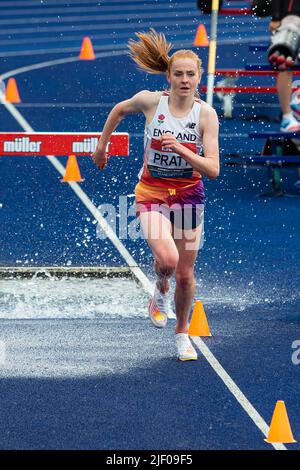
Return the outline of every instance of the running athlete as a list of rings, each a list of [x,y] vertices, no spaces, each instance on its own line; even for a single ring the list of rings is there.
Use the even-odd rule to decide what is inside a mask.
[[[141,91],[129,99],[118,103],[111,111],[104,126],[101,138],[93,155],[93,160],[99,169],[103,170],[109,161],[106,150],[111,134],[126,115],[133,113],[143,113],[146,119],[145,130],[144,162],[135,191],[137,211],[143,231],[154,257],[154,267],[157,277],[154,295],[150,300],[148,312],[151,321],[156,327],[161,328],[166,326],[169,309],[170,276],[175,275],[175,302],[176,316],[175,341],[178,359],[184,361],[197,359],[197,353],[188,337],[188,324],[190,312],[195,293],[194,265],[203,236],[204,210],[204,193],[202,175],[214,180],[219,174],[218,123],[217,114],[211,106],[197,98],[197,89],[201,79],[201,59],[191,50],[179,50],[169,56],[171,44],[167,43],[165,36],[151,29],[149,33],[136,33],[138,40],[129,42],[130,55],[139,68],[149,73],[164,73],[170,86],[169,92]]]

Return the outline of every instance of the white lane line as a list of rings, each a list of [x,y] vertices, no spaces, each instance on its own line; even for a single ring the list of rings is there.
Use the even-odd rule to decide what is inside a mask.
[[[15,69],[0,75],[0,80],[4,80],[10,77],[23,73],[30,71],[48,67],[55,65],[58,65],[66,63],[74,62],[79,60],[77,55],[69,58],[57,59],[49,61],[42,62],[35,64],[29,65]],[[112,50],[109,54],[110,57],[118,56],[123,55],[128,53],[128,49],[122,49],[124,50],[116,51]],[[95,54],[96,58],[108,57],[108,52],[103,52],[101,53]]]
[[[71,188],[97,221],[106,235],[117,249],[128,265],[135,276],[149,294],[153,295],[154,286],[153,285],[143,272],[125,247],[121,242],[93,203],[77,183],[68,183]],[[5,102],[5,95],[0,90],[0,100],[11,114],[25,131],[30,132],[34,132],[34,130],[26,120],[19,112],[12,103]],[[65,168],[55,156],[46,155],[46,157],[63,177],[65,173]]]
[[[51,37],[48,36],[39,38],[35,35],[30,38],[23,39],[14,39],[0,40],[0,46],[15,45],[36,44],[44,44],[57,43],[57,41],[63,41],[64,44],[71,42],[73,43],[76,42],[80,45],[83,37],[81,32],[76,35],[69,35],[65,37],[58,34]],[[112,32],[111,33],[101,34],[93,34],[90,36],[93,42],[98,39],[108,39],[111,41],[116,38],[120,39],[121,38],[128,38],[128,33],[121,33],[117,34]]]
[[[83,36],[81,32],[79,32],[75,35],[71,35],[63,36],[59,34],[51,36],[38,37],[34,34],[31,38],[19,39],[10,39],[0,40],[0,46],[15,45],[36,44],[44,44],[57,43],[58,40],[66,44],[70,42],[81,44]],[[92,33],[90,37],[94,44],[96,40],[108,40],[112,43],[113,40],[118,40],[118,44],[120,39],[124,39],[128,40],[131,35],[127,32],[121,33],[111,30],[113,31],[102,34],[98,34]],[[108,44],[107,50],[110,48]]]
[[[62,47],[61,49],[28,49],[20,51],[6,52],[0,53],[0,57],[14,57],[32,55],[42,55],[55,53],[60,54],[65,54],[68,52],[78,52],[79,47],[67,48]],[[218,40],[218,45],[236,45],[256,43],[260,41],[268,41],[270,36],[257,36],[250,38],[249,37],[245,38],[224,38]],[[123,49],[127,47],[127,41],[122,43],[121,43],[110,46],[94,46],[95,53],[96,57],[101,57],[99,50],[107,51],[112,47],[111,51],[112,55],[118,55],[118,51],[115,49]],[[171,41],[174,48],[179,47],[186,47],[193,48],[191,40],[181,40],[179,39],[175,41]],[[75,57],[70,57],[72,58],[58,59],[62,62],[71,62],[78,59]],[[127,39],[134,37],[134,32],[130,32],[126,35]],[[112,38],[106,38],[111,41],[112,41]],[[8,76],[12,76],[10,71]],[[60,63],[58,62],[52,61],[55,63]],[[45,62],[48,63],[49,61]]]
[[[35,35],[29,38],[15,39],[10,39],[0,40],[0,46],[15,45],[36,44],[44,44],[57,43],[58,40],[66,44],[70,42],[78,42],[79,45],[82,40],[82,33],[78,32],[77,34],[65,36],[58,34],[51,36],[46,36],[42,37]],[[108,40],[112,42],[114,40],[118,40],[118,44],[120,44],[120,39],[124,39],[128,40],[129,38],[134,37],[134,33],[130,31],[121,33],[119,31],[113,30],[107,32],[103,34],[91,33],[90,37],[92,38],[93,44],[97,40]],[[182,37],[186,38],[186,33],[177,33],[176,36],[178,38]],[[168,28],[168,33],[170,36],[172,32],[171,28]],[[106,48],[109,49],[109,44]]]
[[[0,75],[0,80],[4,80],[12,76],[13,76],[33,70],[39,69],[52,66],[53,65],[57,65],[65,63],[73,62],[78,60],[78,56],[74,56],[69,58],[57,59],[49,61],[41,62],[36,64],[28,65],[30,66],[19,67],[18,69],[10,70],[10,71]]]
[[[49,49],[50,48],[42,49],[28,49],[20,51],[4,52],[0,52],[0,57],[12,57],[23,56],[34,55],[59,54],[64,54],[78,52],[79,55],[82,38],[78,43],[78,47],[65,47]],[[106,51],[110,48],[106,46],[93,46],[95,53],[98,51]],[[122,44],[114,45],[112,51],[112,56],[114,50],[119,49],[123,49],[126,47],[126,43]],[[62,63],[65,59],[61,59]],[[69,62],[73,60],[65,60]],[[78,56],[76,58],[78,61]],[[73,55],[71,59],[74,57]]]
[[[14,106],[12,103],[10,103],[6,102],[5,98],[5,94],[0,89],[0,101],[13,116],[23,129],[27,131],[33,131],[26,120],[19,112]]]
[[[261,416],[246,397],[237,385],[225,370],[204,342],[200,337],[192,336],[191,338],[198,347],[209,363],[214,370],[238,402],[262,433],[267,437],[269,431],[269,427]],[[277,450],[288,450],[283,444],[277,443],[273,443],[272,446]]]
[[[53,65],[58,65],[60,64],[73,62],[78,60],[78,55],[67,58],[56,59],[49,61],[41,62],[14,69],[0,75],[0,79],[4,80],[8,78],[19,74],[38,69],[49,67]],[[218,41],[218,44],[234,44],[235,42],[244,43],[258,42],[264,40],[268,40],[270,36],[259,36],[254,38],[244,38],[238,41],[225,39]],[[128,54],[127,44],[121,44],[119,45],[112,45],[111,47],[113,48],[109,53],[110,56],[119,56]],[[189,41],[173,41],[172,43],[174,47],[179,47],[191,45]],[[108,56],[109,47],[107,47],[105,52],[95,53],[96,58],[103,58]],[[242,106],[247,106],[252,107],[252,104],[246,104]],[[120,50],[114,50],[120,47],[124,48]],[[255,104],[256,107],[260,105]],[[30,53],[33,53],[32,49]],[[235,106],[239,106],[238,104]]]

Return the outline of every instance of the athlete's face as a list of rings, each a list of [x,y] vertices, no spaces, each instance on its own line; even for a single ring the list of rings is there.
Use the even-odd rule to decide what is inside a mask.
[[[177,58],[172,64],[170,72],[167,73],[167,79],[171,86],[171,90],[177,94],[181,96],[187,96],[191,95],[193,96],[200,82],[201,76],[198,69],[197,64],[193,59],[189,58]]]

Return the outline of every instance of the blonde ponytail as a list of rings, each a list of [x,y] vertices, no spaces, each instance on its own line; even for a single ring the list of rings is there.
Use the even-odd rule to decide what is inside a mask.
[[[141,70],[154,74],[165,73],[169,68],[169,64],[170,58],[168,54],[172,47],[171,43],[167,43],[165,35],[162,33],[157,33],[152,27],[149,33],[143,33],[141,32],[135,33],[139,40],[140,41],[130,40],[128,46],[130,51],[130,55]]]
[[[162,33],[157,33],[152,27],[148,33],[139,32],[135,33],[139,40],[140,41],[130,40],[128,44],[129,52],[132,59],[133,59],[140,69],[149,73],[156,74],[169,72],[174,61],[179,58],[189,58],[195,61],[200,75],[202,72],[202,62],[196,53],[191,50],[178,50],[170,56],[168,55],[172,47],[172,44],[167,42],[165,35]]]

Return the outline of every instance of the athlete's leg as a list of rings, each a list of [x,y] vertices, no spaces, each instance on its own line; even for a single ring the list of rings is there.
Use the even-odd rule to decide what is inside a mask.
[[[194,265],[196,260],[202,235],[202,223],[194,229],[186,230],[182,231],[182,239],[175,239],[175,241],[179,255],[179,260],[175,272],[176,287],[175,290],[175,297],[176,315],[177,319],[175,333],[187,333],[188,329],[188,323],[189,315],[195,293]]]
[[[170,309],[168,292],[169,288],[169,279],[176,267],[179,258],[176,246],[171,234],[172,229],[171,224],[167,217],[161,213],[155,210],[147,212],[141,212],[140,217],[141,225],[145,236],[152,251],[154,258],[154,265],[157,276],[157,280],[153,297],[149,300],[148,310],[149,318],[156,328],[164,328],[167,323],[168,316],[171,312]]]
[[[278,73],[276,86],[277,88],[278,96],[280,105],[283,115],[291,113],[291,109],[290,105],[292,90],[292,72],[288,71],[284,71],[286,72],[282,72]]]
[[[283,132],[300,132],[300,124],[293,114],[291,106],[292,86],[292,72],[287,71],[278,73],[277,81],[276,83],[278,94],[279,101],[282,112],[282,119],[280,129]]]
[[[160,291],[164,294],[169,288],[169,279],[177,265],[179,257],[175,243],[172,237],[172,227],[168,218],[158,211],[140,212],[140,220],[144,235],[152,251],[154,258],[154,266],[158,279],[157,284]]]

